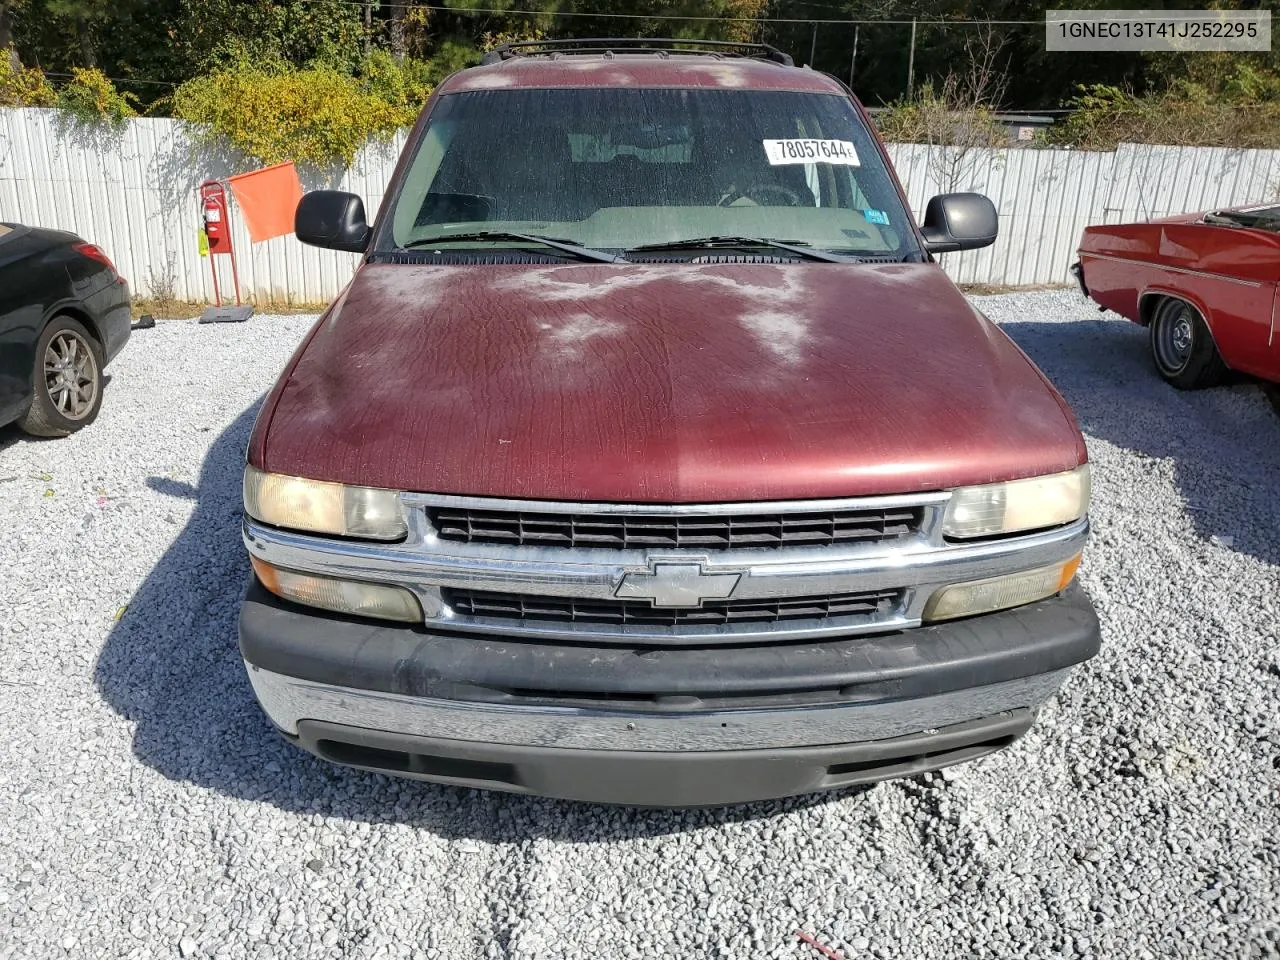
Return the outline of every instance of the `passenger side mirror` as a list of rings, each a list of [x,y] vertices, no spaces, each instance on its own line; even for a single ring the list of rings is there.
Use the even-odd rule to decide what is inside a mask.
[[[295,236],[304,243],[330,249],[360,253],[367,249],[370,233],[362,199],[355,194],[339,191],[321,190],[304,194],[295,212]]]
[[[929,200],[921,227],[927,250],[933,254],[980,248],[993,244],[998,232],[998,214],[993,204],[986,196],[975,193],[952,193],[933,197]]]

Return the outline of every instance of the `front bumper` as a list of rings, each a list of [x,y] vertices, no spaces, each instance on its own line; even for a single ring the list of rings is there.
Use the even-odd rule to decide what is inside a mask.
[[[240,613],[240,647],[256,694],[269,718],[295,743],[326,759],[370,770],[440,782],[589,801],[649,806],[696,806],[742,802],[812,792],[935,769],[998,750],[1029,728],[1038,707],[1057,690],[1072,666],[1091,657],[1100,645],[1097,618],[1081,588],[1012,611],[874,636],[762,646],[636,649],[474,636],[344,618],[283,603],[253,583]]]
[[[1075,279],[1082,293],[1086,298],[1090,298],[1084,275],[1083,264],[1080,260],[1070,266],[1069,271]]]

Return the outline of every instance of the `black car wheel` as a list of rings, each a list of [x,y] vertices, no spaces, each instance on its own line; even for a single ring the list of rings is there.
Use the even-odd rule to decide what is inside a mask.
[[[1198,310],[1184,301],[1167,297],[1156,309],[1149,326],[1150,348],[1157,371],[1170,384],[1180,389],[1189,390],[1215,386],[1223,381],[1228,369],[1219,354],[1206,323]]]
[[[65,436],[93,422],[101,407],[103,380],[103,360],[102,347],[83,325],[70,317],[55,317],[47,326],[37,344],[33,374],[33,398],[29,411],[18,423],[22,430],[37,436]]]

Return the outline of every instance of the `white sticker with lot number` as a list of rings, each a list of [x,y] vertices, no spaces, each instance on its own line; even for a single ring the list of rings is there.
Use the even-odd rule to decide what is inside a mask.
[[[860,165],[854,144],[849,141],[829,139],[767,139],[762,141],[770,165],[778,165],[826,163],[855,166]]]

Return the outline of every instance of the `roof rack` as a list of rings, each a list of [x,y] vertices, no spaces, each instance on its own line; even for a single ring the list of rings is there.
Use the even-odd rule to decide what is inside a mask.
[[[790,55],[770,45],[745,42],[664,38],[587,38],[579,39],[522,41],[503,44],[484,54],[481,64],[490,65],[520,56],[529,56],[567,54],[574,55],[626,53],[633,54],[639,53],[666,56],[672,53],[744,58],[765,60],[787,66],[794,66],[794,60]]]

